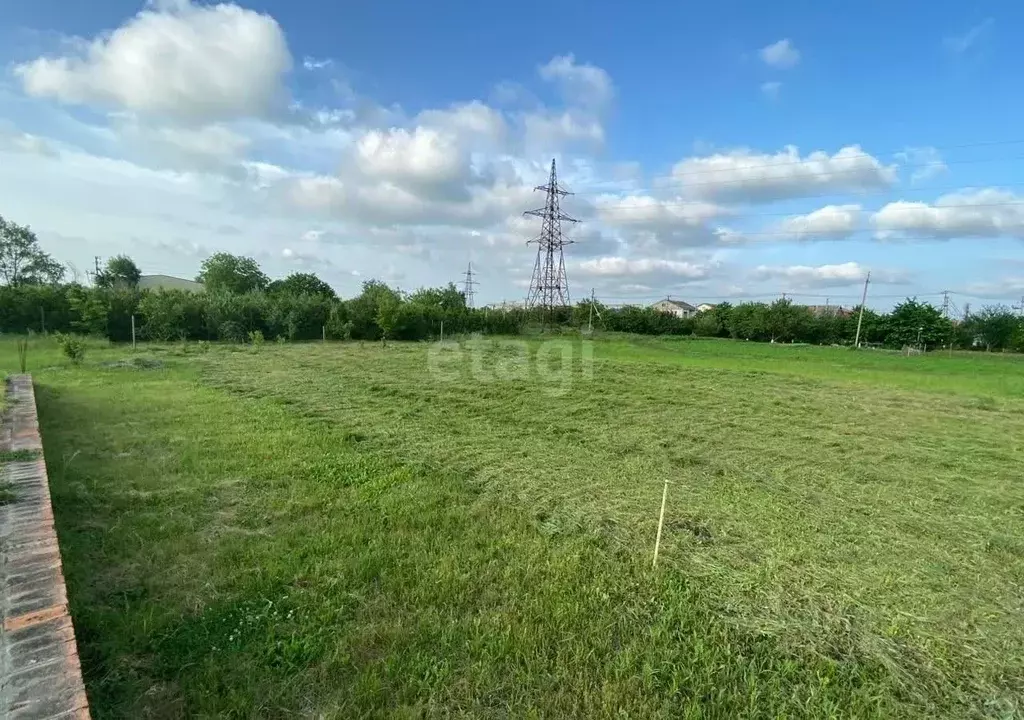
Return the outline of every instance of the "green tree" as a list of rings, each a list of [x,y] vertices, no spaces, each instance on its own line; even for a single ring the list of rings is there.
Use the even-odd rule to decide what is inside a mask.
[[[202,262],[201,271],[197,277],[197,281],[202,283],[209,292],[224,292],[239,294],[265,289],[270,281],[252,258],[238,256],[227,253],[216,253]]]
[[[110,288],[133,289],[137,287],[141,276],[141,271],[135,262],[127,255],[121,254],[109,259],[104,269],[97,275],[95,282],[98,287]]]
[[[732,308],[729,313],[728,327],[729,335],[735,339],[758,340],[766,340],[770,338],[767,319],[768,307],[763,303],[743,303]]]
[[[337,296],[332,287],[312,273],[292,273],[282,280],[276,280],[270,283],[267,289],[271,294],[308,295],[322,296],[333,299]]]
[[[382,335],[382,329],[378,322],[379,316],[378,311],[382,303],[399,302],[400,298],[397,292],[381,281],[375,280],[364,281],[361,295],[346,302],[346,311],[347,321],[350,325],[350,334],[353,339],[360,339],[373,340],[380,339]]]
[[[766,310],[764,317],[771,340],[783,342],[806,338],[808,330],[812,324],[813,318],[807,307],[794,305],[787,299],[780,299],[773,302]]]
[[[399,298],[393,294],[387,294],[382,296],[378,305],[376,317],[377,324],[381,331],[381,337],[382,343],[386,343],[387,338],[392,334],[398,320],[399,312],[401,305]]]
[[[1020,323],[1019,319],[1007,306],[986,306],[972,317],[972,326],[981,340],[985,345],[987,350],[1001,350],[1011,347],[1012,341]]]
[[[59,283],[64,274],[63,266],[40,248],[37,237],[28,226],[22,226],[7,220],[0,215],[0,280],[10,286],[50,284]]]
[[[886,344],[893,347],[918,346],[938,347],[951,341],[953,337],[953,326],[949,319],[944,317],[940,310],[929,304],[909,298],[897,305],[885,320]]]

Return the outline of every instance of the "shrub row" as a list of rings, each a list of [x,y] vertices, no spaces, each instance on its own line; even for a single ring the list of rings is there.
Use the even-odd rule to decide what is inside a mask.
[[[403,294],[378,281],[369,281],[358,296],[344,301],[322,294],[264,291],[242,293],[90,288],[76,284],[0,286],[0,332],[21,333],[28,331],[76,333],[103,336],[118,342],[130,341],[133,314],[139,338],[161,341],[185,339],[245,342],[256,333],[268,339],[305,340],[321,339],[419,340],[464,333],[515,335],[546,328],[582,329],[593,323],[594,329],[648,335],[691,335],[765,341],[852,345],[857,332],[858,312],[817,312],[790,302],[725,304],[686,319],[644,307],[611,308],[587,302],[548,313],[539,310],[468,308],[461,293],[453,286]],[[898,347],[913,346],[935,348],[954,343],[957,347],[1024,351],[1024,321],[1005,307],[988,307],[964,322],[953,322],[932,306],[909,298],[887,314],[864,310],[860,342]]]

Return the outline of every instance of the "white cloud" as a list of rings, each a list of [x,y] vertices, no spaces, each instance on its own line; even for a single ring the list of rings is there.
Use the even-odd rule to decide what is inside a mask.
[[[596,148],[602,146],[605,138],[603,126],[599,120],[571,110],[560,112],[544,110],[523,115],[526,152],[530,155],[544,154],[558,151],[566,146],[582,145]]]
[[[947,50],[955,55],[962,55],[977,45],[987,36],[994,24],[993,18],[988,18],[977,25],[969,29],[965,34],[958,36],[952,36],[944,38],[944,44]]]
[[[777,230],[781,236],[799,240],[834,239],[842,239],[848,237],[857,230],[861,219],[861,209],[859,205],[849,204],[847,205],[829,205],[807,214],[789,217],[781,222]]]
[[[707,156],[688,158],[676,164],[673,169],[673,181],[679,183],[687,194],[700,198],[755,202],[800,197],[828,192],[852,192],[884,189],[893,185],[897,180],[895,166],[886,166],[854,144],[843,148],[831,155],[823,151],[815,151],[802,158],[796,146],[788,146],[774,155],[739,149]]]
[[[361,169],[367,176],[391,180],[400,184],[405,182],[422,183],[443,183],[463,177],[467,162],[454,135],[427,128],[417,127],[411,131],[399,128],[388,130],[372,130],[365,133],[356,143],[356,159]]]
[[[33,154],[54,157],[60,155],[52,143],[41,137],[23,132],[5,122],[0,122],[0,152],[4,151]]]
[[[761,49],[759,54],[762,60],[768,65],[775,68],[784,69],[792,68],[800,62],[801,56],[800,52],[795,47],[788,38],[780,40]]]
[[[703,224],[710,220],[730,214],[730,209],[708,201],[679,199],[661,200],[645,195],[630,195],[622,197],[609,195],[597,197],[595,204],[600,218],[606,222],[618,225],[633,225],[656,228],[679,225],[695,227]]]
[[[808,288],[842,286],[863,282],[869,270],[854,262],[848,262],[841,264],[829,264],[817,266],[804,266],[800,265],[786,266],[759,266],[752,271],[751,275],[754,280],[782,282],[788,283],[787,287],[800,288]],[[895,274],[874,272],[873,276],[880,282],[894,281]],[[890,278],[886,281],[883,277]]]
[[[895,155],[896,159],[913,169],[910,178],[912,184],[932,179],[948,172],[948,168],[937,149],[933,147],[909,147]]]
[[[181,1],[148,7],[113,32],[81,43],[81,51],[74,55],[40,58],[14,67],[28,95],[54,98],[69,104],[95,104],[194,122],[204,122],[268,114],[284,99],[283,77],[291,67],[291,59],[283,33],[274,18],[231,4],[204,6]]]
[[[876,235],[881,239],[898,238],[906,236],[940,239],[959,237],[1009,237],[1024,239],[1024,198],[1004,190],[988,188],[976,190],[965,190],[940,197],[933,203],[900,201],[889,203],[874,214],[872,221],[877,230]]]
[[[308,56],[303,58],[303,68],[308,71],[313,71],[327,68],[333,66],[333,62],[330,58],[324,59],[319,59]]]
[[[773,100],[775,100],[779,98],[782,83],[777,81],[762,82],[761,89],[762,93],[767,97]]]
[[[629,259],[622,257],[601,257],[578,263],[578,273],[589,276],[628,277],[658,274],[693,280],[706,278],[710,272],[708,266],[684,261],[656,258]]]
[[[498,111],[477,100],[473,102],[456,104],[445,110],[432,109],[424,111],[417,116],[416,121],[419,125],[438,129],[458,135],[461,142],[473,145],[476,140],[499,145],[506,137],[508,130],[504,116]]]
[[[246,171],[242,164],[250,142],[248,138],[222,125],[210,125],[196,128],[171,126],[150,126],[130,120],[119,127],[122,139],[142,157],[165,169],[184,170],[194,170],[217,173],[224,172],[239,178],[246,176]]]
[[[664,200],[645,195],[628,195],[624,196],[604,195],[598,197],[594,204],[597,218],[602,222],[621,231],[630,244],[652,250],[657,246],[697,246],[714,244],[719,238],[709,225],[710,221],[731,214],[729,208],[708,201],[677,198]]]
[[[539,68],[540,76],[546,81],[558,83],[568,104],[586,108],[601,109],[608,105],[614,96],[614,87],[608,73],[601,68],[588,64],[577,64],[573,55],[557,56]]]
[[[993,297],[1011,299],[1018,305],[1024,293],[1024,276],[1007,276],[995,281],[974,282],[965,286],[963,294],[976,297],[989,298]]]

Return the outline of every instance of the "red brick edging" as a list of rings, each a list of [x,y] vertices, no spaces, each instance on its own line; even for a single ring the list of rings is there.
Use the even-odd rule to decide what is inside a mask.
[[[9,377],[7,418],[0,436],[0,450],[25,450],[39,453],[38,459],[0,463],[0,480],[13,490],[14,500],[0,507],[0,610],[4,619],[0,630],[0,718],[89,718],[88,702],[83,684],[73,626],[69,612],[59,549],[54,524],[31,377],[27,374]]]

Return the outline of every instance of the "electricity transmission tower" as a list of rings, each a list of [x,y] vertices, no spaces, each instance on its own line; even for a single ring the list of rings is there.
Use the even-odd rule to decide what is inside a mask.
[[[538,243],[538,251],[530,287],[526,303],[526,308],[541,307],[549,312],[556,307],[570,306],[570,298],[565,269],[563,247],[573,242],[562,235],[561,222],[579,222],[560,210],[560,199],[571,194],[559,186],[557,182],[555,159],[552,159],[549,182],[545,185],[537,186],[534,190],[543,190],[546,194],[545,206],[539,209],[528,211],[523,214],[542,218],[542,226],[540,235],[529,243]]]
[[[945,289],[942,293],[943,297],[942,314],[944,318],[949,319],[949,309],[950,305],[949,296],[949,291]]]
[[[478,284],[473,278],[474,276],[471,261],[467,267],[467,271],[463,274],[465,278],[463,285],[463,295],[464,293],[466,307],[471,308],[475,307],[475,296],[476,292],[474,288]]]

